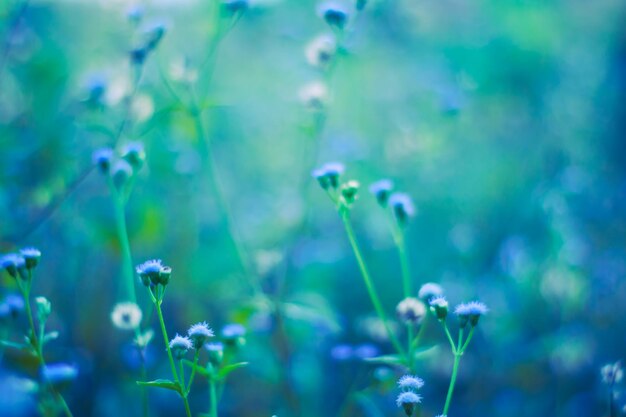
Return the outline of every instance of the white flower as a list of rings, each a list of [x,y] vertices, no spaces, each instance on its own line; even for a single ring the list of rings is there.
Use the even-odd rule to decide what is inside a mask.
[[[142,318],[142,313],[139,307],[135,303],[129,302],[124,302],[116,305],[111,314],[111,319],[115,327],[124,330],[132,330],[138,327]]]

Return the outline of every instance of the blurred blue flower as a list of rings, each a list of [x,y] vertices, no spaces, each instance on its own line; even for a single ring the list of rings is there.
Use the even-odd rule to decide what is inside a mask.
[[[354,357],[361,359],[368,359],[376,357],[379,353],[379,349],[374,345],[370,343],[366,343],[358,346],[354,348]]]
[[[427,282],[421,286],[418,292],[418,297],[424,301],[429,302],[432,298],[443,295],[444,291],[442,287],[438,284],[431,282]]]
[[[381,206],[386,207],[388,202],[389,197],[393,189],[394,185],[392,181],[388,179],[382,179],[375,182],[370,185],[369,190],[376,198],[378,202]]]
[[[329,1],[320,5],[318,9],[319,13],[330,26],[336,27],[340,29],[343,29],[348,20],[349,14],[346,8],[341,4],[337,2],[333,1]]]
[[[71,365],[63,363],[56,364],[52,364],[46,365],[41,369],[42,378],[52,384],[55,385],[69,382],[75,379],[78,375],[78,369],[75,365]]]
[[[461,327],[464,327],[468,320],[472,326],[476,326],[480,317],[481,316],[486,314],[488,310],[485,304],[481,302],[475,301],[467,303],[463,303],[456,306],[454,312],[459,318]]]
[[[100,171],[100,172],[105,174],[109,172],[114,154],[114,150],[108,147],[98,149],[94,152],[92,156],[92,160],[94,164]]]
[[[354,352],[352,346],[345,344],[338,344],[332,348],[330,352],[330,356],[335,360],[340,361],[344,361],[352,359],[354,355]]]
[[[407,222],[409,218],[414,216],[416,214],[416,210],[413,201],[409,195],[405,193],[401,193],[397,192],[392,194],[389,198],[388,204],[392,207],[398,223],[403,224]]]

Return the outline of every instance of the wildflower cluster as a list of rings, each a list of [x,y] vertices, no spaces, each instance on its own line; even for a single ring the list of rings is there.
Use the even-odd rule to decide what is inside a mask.
[[[140,142],[131,142],[122,147],[121,151],[118,155],[112,148],[103,148],[96,150],[93,154],[93,160],[94,164],[103,175],[106,175],[113,192],[126,198],[130,190],[129,185],[131,181],[141,169],[145,161],[146,156],[143,144]]]
[[[407,417],[413,416],[422,400],[422,396],[416,392],[424,386],[424,381],[419,377],[411,375],[403,375],[398,381],[398,386],[401,391],[396,400],[397,406],[403,408],[404,411]]]
[[[186,333],[182,335],[177,333],[173,338],[169,339],[162,311],[162,305],[166,288],[169,283],[172,270],[161,261],[156,259],[146,261],[136,267],[136,271],[142,283],[147,289],[157,313],[167,354],[171,369],[173,380],[138,381],[139,385],[146,387],[154,387],[172,390],[178,393],[183,401],[187,417],[191,416],[188,398],[196,374],[206,377],[209,383],[210,415],[217,417],[217,385],[221,383],[230,372],[248,364],[244,362],[234,363],[224,363],[225,351],[229,352],[228,359],[232,358],[237,350],[245,344],[245,328],[239,324],[229,324],[222,329],[220,341],[214,342],[215,333],[206,322],[199,322],[190,326]],[[200,366],[201,352],[207,351],[207,357],[205,366]],[[191,374],[188,381],[185,377],[185,366],[191,368]],[[193,351],[193,362],[187,359],[188,354]]]
[[[62,411],[67,417],[72,415],[70,410],[59,390],[78,377],[78,368],[73,365],[62,363],[48,364],[45,359],[43,350],[45,345],[57,338],[59,334],[55,331],[46,333],[46,324],[52,312],[52,304],[47,298],[40,296],[34,297],[35,309],[34,315],[31,306],[31,295],[35,269],[39,265],[41,253],[38,249],[31,247],[21,249],[18,253],[11,253],[0,257],[0,267],[13,278],[21,296],[8,295],[0,305],[0,319],[16,318],[24,310],[30,327],[24,339],[26,343],[18,343],[7,340],[0,340],[2,346],[19,350],[36,360],[38,371],[38,384],[37,397],[40,408],[45,415],[56,415]]]
[[[386,315],[352,228],[350,217],[350,210],[357,198],[358,184],[355,180],[343,182],[341,178],[345,170],[343,165],[338,163],[328,163],[313,171],[313,176],[338,209],[369,295],[380,321],[384,324],[388,337],[396,351],[396,355],[384,356],[384,363],[396,363],[412,370],[419,355],[418,347],[425,328],[424,322],[428,317],[428,308],[434,317],[441,325],[451,346],[454,362],[450,383],[442,415],[447,415],[451,400],[461,357],[468,347],[481,316],[485,315],[488,310],[484,303],[476,301],[460,304],[454,308],[454,313],[458,319],[458,337],[456,343],[452,338],[446,321],[448,316],[448,302],[444,296],[443,288],[438,284],[430,282],[423,284],[415,296],[413,292],[413,281],[409,266],[405,235],[409,219],[415,216],[416,210],[411,198],[405,193],[394,192],[393,181],[386,179],[380,180],[372,184],[369,188],[379,206],[387,210],[393,239],[397,247],[400,260],[404,298],[396,305],[396,313],[400,321],[406,325],[407,339],[405,348],[387,322]],[[408,416],[412,415],[422,398],[416,392],[424,382],[417,377],[405,376],[398,382],[403,391],[398,397],[397,402]],[[464,333],[469,326],[469,333]]]

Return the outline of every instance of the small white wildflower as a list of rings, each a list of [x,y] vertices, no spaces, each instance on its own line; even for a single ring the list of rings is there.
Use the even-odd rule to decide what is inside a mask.
[[[120,303],[115,306],[111,314],[111,319],[115,327],[116,327],[122,330],[132,330],[138,327],[142,318],[142,313],[139,307],[135,303],[129,302],[123,302],[125,303]]]

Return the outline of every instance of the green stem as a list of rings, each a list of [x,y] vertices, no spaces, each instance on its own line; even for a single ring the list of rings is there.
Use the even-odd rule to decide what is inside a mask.
[[[210,399],[210,416],[213,417],[218,417],[217,396],[216,385],[215,381],[213,377],[209,377]]]
[[[453,392],[456,381],[459,366],[460,362],[461,354],[455,352],[454,357],[454,363],[450,383],[447,394],[446,400],[442,414],[445,416],[447,415]]]
[[[442,322],[443,327],[449,342],[450,343],[453,354],[456,354],[456,348],[453,340],[447,325],[446,321]]]
[[[190,391],[196,372],[196,368],[198,365],[199,356],[200,352],[199,350],[196,350],[194,357],[194,359],[192,371],[186,390],[187,396]]]
[[[340,207],[340,213],[347,235],[356,258],[362,276],[369,295],[376,312],[383,324],[390,340],[399,354],[406,358],[406,354],[395,334],[391,330],[387,321],[385,313],[374,286],[359,247],[350,220],[348,208]]]
[[[461,349],[461,353],[463,353],[467,348],[474,333],[475,328],[476,327],[472,326],[466,340]]]
[[[398,231],[395,233],[396,237],[395,239],[398,250],[400,261],[402,275],[403,285],[404,297],[407,298],[412,296],[412,287],[411,283],[408,257],[407,253],[405,240],[402,231]]]
[[[125,209],[125,205],[122,198],[112,186],[111,191],[113,194],[115,210],[116,229],[121,249],[122,259],[122,265],[123,273],[126,285],[126,296],[132,302],[136,303],[136,298],[135,283],[133,277],[133,269],[132,258],[126,220]]]
[[[186,396],[183,396],[182,398],[184,403],[186,415],[187,417],[191,417],[192,416],[188,400]]]
[[[456,381],[461,357],[463,353],[461,349],[464,329],[462,327],[459,331],[458,344],[456,349],[453,348],[454,360],[453,368],[452,372],[449,386],[443,411],[442,415],[446,416],[450,405],[454,388]],[[447,325],[445,328],[447,329]]]
[[[176,383],[180,383],[176,369],[174,360],[169,345],[169,340],[165,326],[161,308],[161,304],[162,300],[159,298],[155,300],[155,305],[161,328],[163,337],[169,360],[173,377],[174,377]]]

